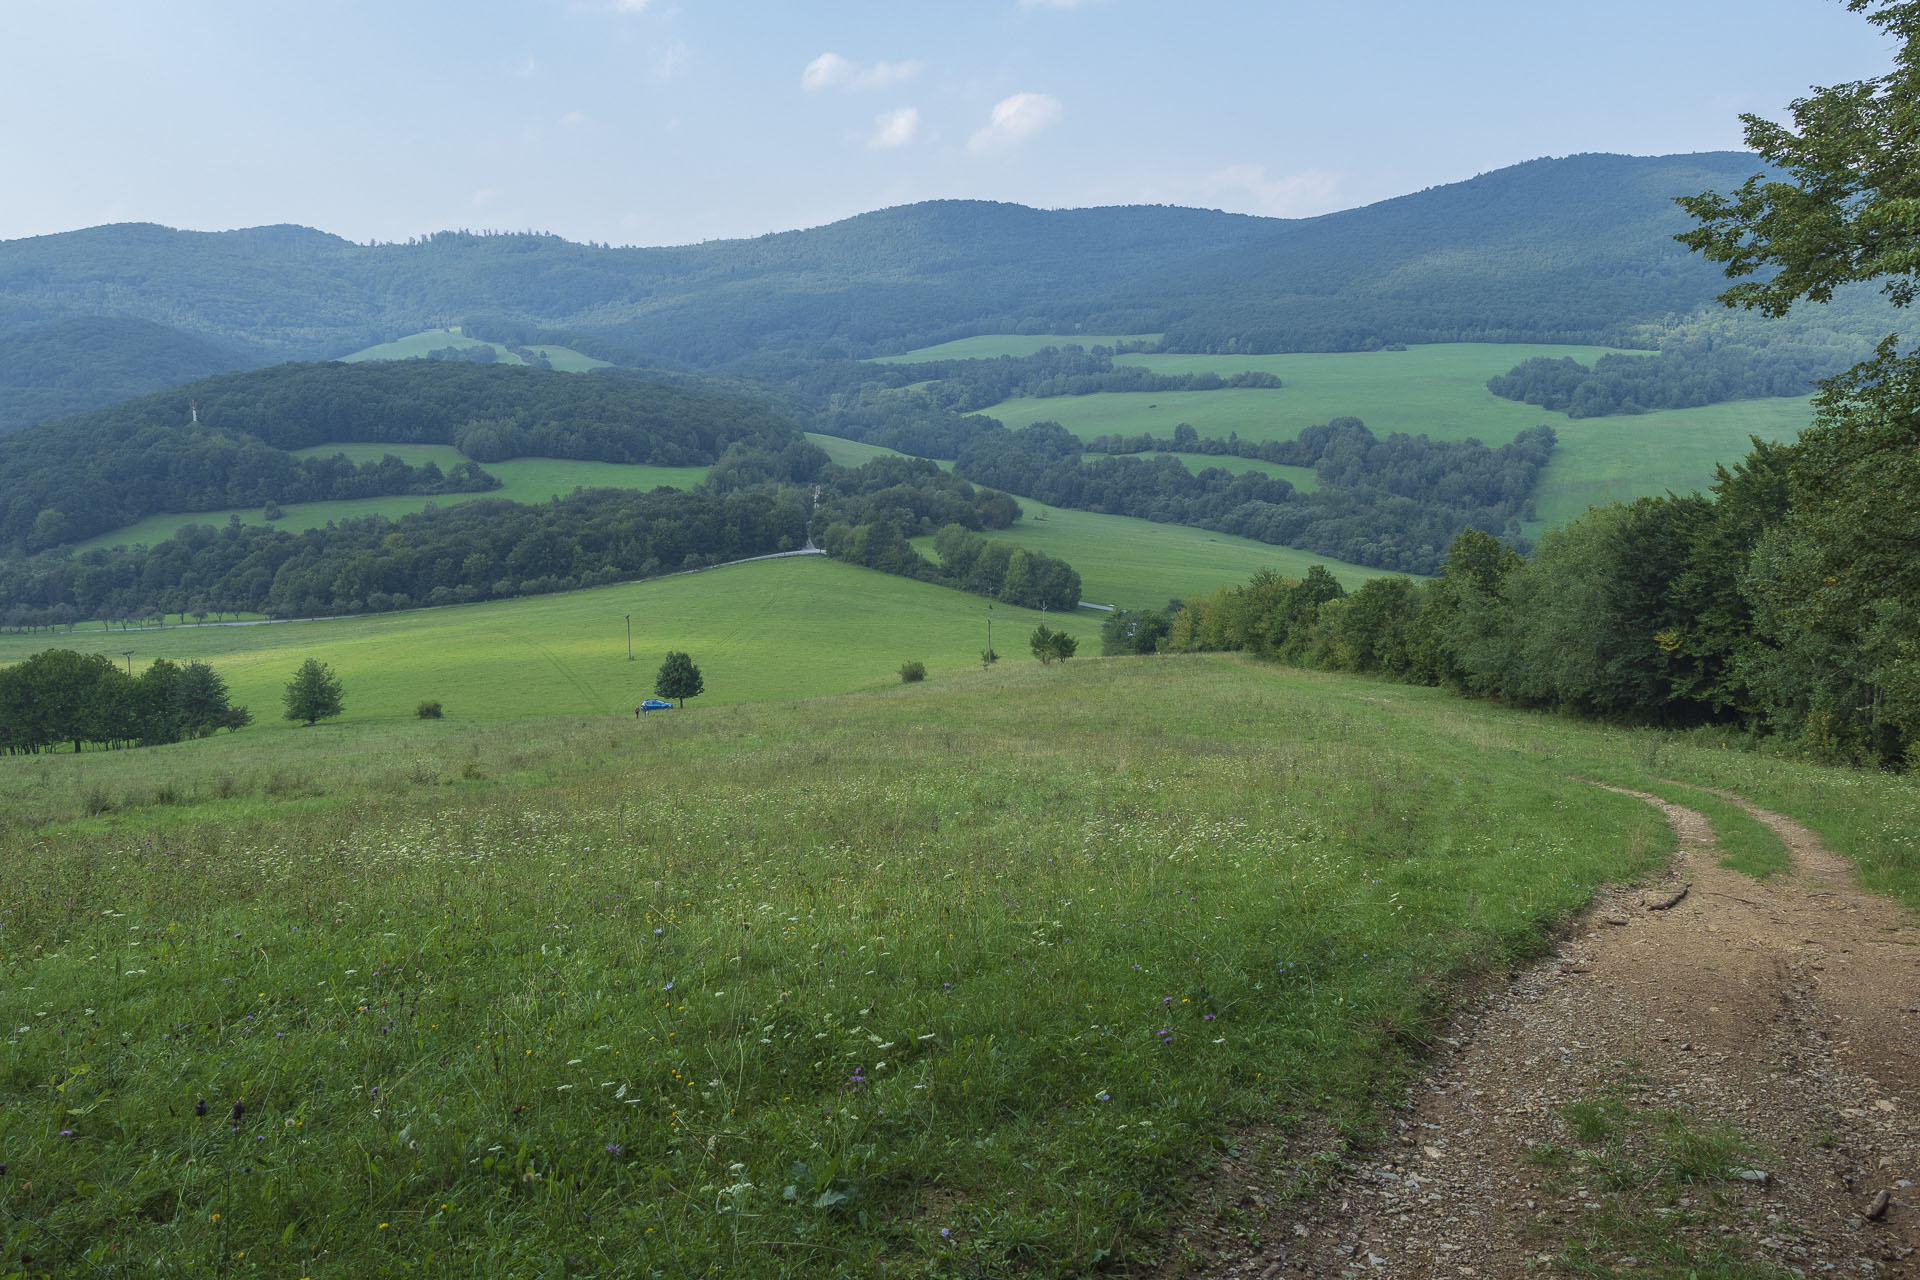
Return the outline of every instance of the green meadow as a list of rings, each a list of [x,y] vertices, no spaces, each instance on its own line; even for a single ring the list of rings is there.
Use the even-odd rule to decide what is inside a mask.
[[[1160,334],[1132,335],[1013,335],[1000,334],[976,336],[918,349],[895,356],[874,357],[874,363],[906,363],[947,360],[1030,356],[1044,349],[1072,344],[1087,347],[1098,345],[1112,346],[1123,341],[1156,341]]]
[[[1536,498],[1541,526],[1565,522],[1594,504],[1706,488],[1717,463],[1733,463],[1748,453],[1750,435],[1769,440],[1794,439],[1810,420],[1808,397],[1740,401],[1639,415],[1572,420],[1562,414],[1494,397],[1484,388],[1486,379],[1534,356],[1571,357],[1589,364],[1608,348],[1513,344],[1433,344],[1396,351],[1245,356],[1129,355],[1124,360],[1164,373],[1269,371],[1285,383],[1279,390],[1227,389],[1203,392],[1107,393],[1076,397],[1016,398],[982,410],[1014,428],[1039,420],[1055,420],[1085,440],[1111,433],[1171,436],[1175,425],[1188,422],[1203,436],[1262,440],[1294,438],[1303,427],[1341,416],[1357,416],[1379,437],[1395,431],[1451,440],[1471,436],[1496,446],[1541,423],[1554,426],[1560,440]]]
[[[451,347],[466,349],[484,347],[493,350],[496,362],[517,365],[527,363],[503,345],[466,337],[458,325],[450,328],[425,331],[339,357],[344,362],[427,358],[431,351]],[[609,362],[597,359],[566,347],[540,345],[527,348],[545,355],[552,369],[565,372],[582,372],[601,367],[608,367]]]
[[[328,662],[345,683],[346,724],[410,719],[421,700],[440,700],[452,721],[500,721],[552,715],[631,716],[634,705],[652,693],[655,672],[669,649],[690,652],[705,678],[702,706],[804,699],[897,683],[901,663],[921,660],[934,680],[977,666],[992,619],[995,649],[1008,661],[1031,662],[1026,639],[1041,622],[1080,636],[1084,653],[1098,652],[1099,613],[1040,614],[951,590],[812,556],[767,560],[577,592],[340,619],[130,630],[80,629],[67,634],[0,636],[0,662],[13,662],[51,646],[105,654],[118,661],[131,648],[135,670],[158,658],[207,661],[228,680],[235,701],[253,710],[256,736],[299,734],[299,728],[280,720],[282,690],[296,667],[309,656]],[[631,619],[634,660],[627,661],[627,620]]]
[[[1296,489],[1309,493],[1318,489],[1318,476],[1312,468],[1286,465],[1229,455],[1212,455],[1201,453],[1170,452],[1169,456],[1174,457],[1195,474],[1211,467],[1222,469],[1234,475],[1251,472],[1287,480]],[[1111,455],[1097,454],[1082,454],[1082,461],[1092,461]],[[1156,453],[1137,455],[1143,458],[1160,456]]]
[[[543,458],[520,458],[484,465],[487,471],[502,480],[502,489],[477,494],[407,495],[286,505],[275,527],[295,532],[371,515],[393,518],[421,511],[430,504],[444,507],[481,498],[501,498],[524,503],[538,503],[573,492],[575,488],[615,488],[649,490],[657,487],[690,488],[704,480],[708,467],[669,467]],[[267,525],[259,506],[199,512],[159,514],[73,545],[76,552],[101,547],[151,545],[166,540],[186,524],[223,526],[235,515],[246,525]],[[468,459],[452,445],[358,443],[348,441],[293,451],[297,457],[344,454],[358,464],[392,454],[417,467],[432,461],[444,471]],[[807,432],[807,438],[822,447],[836,464],[855,468],[878,456],[894,455],[894,450]],[[1302,468],[1278,468],[1289,476]]]
[[[1383,572],[1282,546],[1186,526],[1052,507],[1024,498],[1019,500],[1025,515],[1011,530],[989,535],[1064,559],[1082,575],[1082,600],[1130,608],[1161,607],[1170,599],[1206,594],[1221,586],[1243,584],[1263,567],[1285,576],[1302,577],[1312,565],[1323,565],[1350,590]],[[911,541],[928,559],[937,559],[932,538],[919,538]]]
[[[1920,810],[1905,779],[1830,771],[1473,704],[1430,691],[1200,656],[963,666],[842,696],[727,703],[720,687],[681,713],[468,721],[453,694],[445,722],[366,715],[374,674],[354,667],[345,721],[142,750],[0,759],[1,1148],[8,1166],[7,1249],[38,1273],[319,1276],[1066,1276],[1177,1263],[1167,1243],[1229,1151],[1279,1200],[1309,1189],[1398,1101],[1462,995],[1530,954],[1602,884],[1648,874],[1672,846],[1656,811],[1588,783],[1725,785],[1806,818],[1883,886],[1913,894]],[[508,700],[559,628],[522,631],[516,673],[465,674],[484,646],[457,638],[416,660],[448,689],[489,687]],[[829,640],[787,637],[795,671],[832,660]]]
[[[1503,443],[1524,429],[1565,416],[1495,397],[1484,388],[1486,380],[1533,356],[1572,357],[1590,363],[1608,348],[1519,344],[1431,344],[1394,351],[1260,355],[1127,355],[1123,362],[1167,374],[1214,372],[1223,376],[1249,369],[1273,373],[1284,383],[1278,390],[1228,389],[1199,392],[1102,393],[1080,396],[1011,399],[981,411],[1016,428],[1043,419],[1056,421],[1086,440],[1105,433],[1171,435],[1176,424],[1188,422],[1203,436],[1223,438],[1233,433],[1250,440],[1291,440],[1302,428],[1343,416],[1359,417],[1379,437],[1396,431],[1448,440],[1476,436],[1489,443]]]
[[[1537,490],[1536,505],[1541,525],[1562,524],[1582,514],[1590,505],[1706,489],[1711,485],[1716,464],[1732,465],[1750,453],[1752,435],[1770,441],[1795,440],[1811,419],[1810,397],[1749,400],[1637,415],[1571,420],[1552,414],[1559,442]]]
[[[418,512],[430,505],[444,507],[483,498],[500,498],[532,504],[570,493],[576,488],[618,488],[648,490],[658,487],[690,488],[706,478],[708,467],[667,467],[545,458],[521,458],[485,464],[485,469],[503,482],[501,489],[480,493],[397,496],[287,504],[274,526],[295,533],[330,523],[376,515],[393,518]],[[75,551],[111,546],[150,545],[164,541],[186,524],[223,526],[235,515],[245,525],[266,526],[261,506],[157,515],[73,545]],[[345,454],[356,462],[375,461],[391,453],[416,466],[432,460],[444,470],[466,459],[451,445],[431,445],[340,443],[296,451],[299,456]]]

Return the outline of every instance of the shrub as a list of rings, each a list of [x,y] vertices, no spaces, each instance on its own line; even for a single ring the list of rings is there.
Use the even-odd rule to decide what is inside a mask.
[[[899,669],[899,674],[903,682],[910,683],[924,681],[927,673],[924,662],[915,660],[904,663]]]
[[[417,717],[423,719],[434,719],[443,718],[443,710],[441,702],[437,700],[429,700],[420,702],[416,709]]]

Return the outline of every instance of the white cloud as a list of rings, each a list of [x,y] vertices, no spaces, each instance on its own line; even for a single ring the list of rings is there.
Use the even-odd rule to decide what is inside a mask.
[[[827,52],[822,54],[808,64],[802,73],[802,88],[809,90],[816,90],[846,84],[855,72],[854,64],[837,53]]]
[[[644,12],[649,6],[652,0],[612,0],[611,6],[612,10],[619,13],[636,14]]]
[[[1059,122],[1063,115],[1063,107],[1060,101],[1048,94],[1024,92],[1007,97],[995,105],[988,125],[974,134],[969,143],[970,149],[976,152],[998,151],[1016,145],[1036,133]]]
[[[1018,0],[1021,8],[1034,8],[1038,7],[1064,9],[1071,9],[1079,7],[1085,4],[1098,3],[1100,0]]]
[[[653,73],[658,80],[670,80],[686,69],[691,60],[691,51],[685,42],[676,40],[670,44],[652,51]]]
[[[903,146],[911,142],[918,132],[919,111],[912,107],[905,107],[881,114],[875,120],[875,131],[866,144],[873,149],[889,149]]]
[[[529,56],[517,67],[512,70],[511,74],[517,79],[529,79],[538,74],[540,69],[538,62],[533,58]]]
[[[506,193],[504,188],[499,186],[491,186],[474,191],[471,200],[475,207],[486,207],[497,203]]]
[[[914,60],[891,62],[883,61],[864,67],[830,50],[807,64],[803,71],[801,81],[804,90],[838,88],[846,92],[874,90],[903,82],[916,76],[923,68],[923,64]]]
[[[565,127],[574,128],[582,126],[589,122],[589,117],[582,111],[575,110],[565,113],[560,119],[560,124]]]
[[[1198,184],[1198,193],[1209,200],[1240,195],[1240,200],[1227,202],[1264,215],[1289,217],[1310,216],[1334,209],[1339,186],[1339,176],[1322,170],[1306,170],[1292,174],[1269,176],[1264,165],[1242,162],[1205,175]]]

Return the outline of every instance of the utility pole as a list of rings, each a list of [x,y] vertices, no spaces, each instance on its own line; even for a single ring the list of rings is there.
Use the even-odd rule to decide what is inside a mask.
[[[126,661],[128,674],[131,675],[131,657],[135,651],[123,651]]]
[[[633,661],[631,634],[631,614],[626,615],[627,639],[627,661]]]

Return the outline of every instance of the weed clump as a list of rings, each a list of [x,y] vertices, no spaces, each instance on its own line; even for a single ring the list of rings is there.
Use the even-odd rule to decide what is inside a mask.
[[[904,663],[899,669],[899,674],[903,683],[913,683],[925,681],[927,673],[924,662],[915,660]]]
[[[443,710],[442,703],[437,700],[427,700],[419,703],[416,709],[416,717],[422,719],[438,719],[443,718]]]

